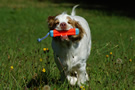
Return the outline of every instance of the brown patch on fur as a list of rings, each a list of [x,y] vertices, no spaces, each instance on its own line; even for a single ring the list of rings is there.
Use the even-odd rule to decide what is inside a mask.
[[[54,16],[49,16],[47,21],[48,23],[49,30],[51,30],[55,29],[56,25],[59,24],[59,20],[58,20],[54,18],[58,15]]]
[[[76,42],[80,41],[83,37],[85,32],[83,28],[79,23],[79,22],[76,21],[71,19],[70,17],[67,17],[68,21],[68,23],[72,25],[74,29],[75,28],[78,28],[79,30],[79,34],[77,35],[73,35],[70,37],[69,37],[72,42]]]
[[[59,24],[59,20],[57,19],[55,20],[54,21],[55,26]]]
[[[75,23],[70,17],[67,17],[68,21],[68,24],[71,24],[73,27]]]
[[[47,23],[48,21],[48,26],[50,30],[54,29],[55,27],[54,26],[54,22],[55,16],[50,16],[49,15],[48,19]]]
[[[49,30],[54,30],[57,24],[59,24],[59,20],[54,18],[58,15],[55,16],[49,16],[48,18],[48,22],[47,20],[48,24]],[[52,38],[56,41],[60,41],[58,42],[62,41],[60,39],[60,37],[55,37],[54,39],[54,37]]]

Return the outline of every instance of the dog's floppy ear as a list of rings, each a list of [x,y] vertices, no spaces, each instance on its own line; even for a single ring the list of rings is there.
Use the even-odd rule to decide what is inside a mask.
[[[79,23],[79,22],[74,20],[74,22],[73,20],[74,24],[73,27],[76,28],[80,29],[79,30],[79,34],[77,35],[73,35],[71,38],[72,41],[75,42],[80,41],[83,37],[85,33],[84,29],[83,28]]]
[[[47,22],[48,22],[48,26],[50,30],[54,29],[55,27],[54,26],[54,22],[55,16],[49,16]]]

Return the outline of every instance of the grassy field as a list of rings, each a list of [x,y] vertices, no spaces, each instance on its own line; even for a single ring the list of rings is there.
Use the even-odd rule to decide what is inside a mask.
[[[64,11],[67,11],[67,13],[70,13],[72,5],[65,4],[66,6],[62,5],[46,3],[28,2],[23,2],[23,0],[19,0],[18,2],[10,2],[8,3],[2,0],[0,4],[0,90],[22,90],[27,88],[34,89],[42,89],[45,85],[49,85],[51,88],[51,90],[77,90],[80,88],[70,86],[67,82],[61,83],[60,79],[60,75],[53,58],[53,52],[51,46],[51,37],[46,38],[45,40],[40,43],[37,42],[37,38],[42,37],[48,32],[48,28],[46,20],[48,16],[58,14]],[[108,90],[131,90],[135,89],[135,20],[127,17],[122,16],[118,16],[114,14],[108,15],[107,12],[95,10],[88,9],[84,9],[80,7],[76,9],[77,15],[83,16],[87,20],[89,24],[91,29],[92,39],[92,49],[91,54],[87,62],[87,71],[89,75],[90,79],[88,86],[84,86],[86,87],[81,89],[85,90],[97,90],[101,89]],[[43,52],[43,48],[47,48],[49,49]]]

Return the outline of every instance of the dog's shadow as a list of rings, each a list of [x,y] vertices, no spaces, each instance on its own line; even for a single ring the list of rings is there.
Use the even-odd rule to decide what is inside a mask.
[[[26,85],[27,88],[36,88],[34,87],[38,88],[40,86],[49,85],[50,84],[54,84],[61,85],[62,83],[60,79],[56,77],[51,78],[50,79],[46,73],[41,72],[39,75],[32,76],[34,77],[29,81],[28,82]]]
[[[40,75],[34,77],[27,83],[25,88],[37,89],[40,87],[43,87],[45,85],[56,85],[60,87],[61,87],[62,83],[63,85],[63,81],[61,81],[61,79],[57,77],[55,77],[50,79],[47,74],[43,73],[38,74]],[[69,83],[67,89],[71,88],[69,87],[74,88],[78,88],[78,90],[82,90],[80,88],[79,89],[77,85],[73,86],[72,87]],[[66,83],[68,83],[68,82],[65,78]],[[26,89],[26,90],[27,90],[28,89]]]

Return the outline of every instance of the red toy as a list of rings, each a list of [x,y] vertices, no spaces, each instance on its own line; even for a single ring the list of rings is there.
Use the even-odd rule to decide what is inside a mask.
[[[49,34],[50,34],[51,37],[64,36],[68,35],[66,36],[73,35],[78,35],[79,33],[79,29],[77,28],[73,28],[68,30],[63,30],[59,31],[55,29],[54,30],[50,30]]]

